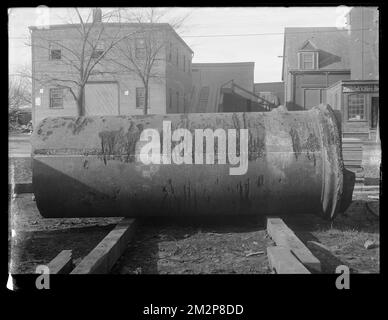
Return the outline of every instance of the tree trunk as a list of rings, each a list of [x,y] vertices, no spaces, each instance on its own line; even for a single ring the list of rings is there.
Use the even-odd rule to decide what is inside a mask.
[[[85,116],[84,93],[84,87],[80,87],[78,96],[77,101],[78,112],[78,116]]]
[[[148,113],[148,93],[149,95],[148,88],[148,84],[146,84],[145,87],[145,95],[144,110],[144,115],[147,115]]]

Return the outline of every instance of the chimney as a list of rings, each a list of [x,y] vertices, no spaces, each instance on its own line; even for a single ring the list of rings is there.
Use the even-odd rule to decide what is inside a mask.
[[[102,22],[102,12],[101,8],[94,8],[93,11],[93,22],[97,23]]]

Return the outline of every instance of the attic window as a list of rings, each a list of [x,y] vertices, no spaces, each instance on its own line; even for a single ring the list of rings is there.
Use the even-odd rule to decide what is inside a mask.
[[[318,69],[319,67],[319,60],[318,50],[316,46],[311,42],[307,40],[298,51],[298,69],[307,70],[311,70]]]
[[[298,52],[298,68],[302,70],[313,70],[318,69],[319,62],[318,59],[318,52]]]
[[[302,55],[301,60],[302,58],[302,69],[314,69],[314,53],[312,52],[303,52]]]

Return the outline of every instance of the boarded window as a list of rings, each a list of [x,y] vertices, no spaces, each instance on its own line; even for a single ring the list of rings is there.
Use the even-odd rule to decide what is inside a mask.
[[[141,38],[137,38],[135,42],[135,55],[136,59],[144,59],[146,55],[146,51],[145,40]]]
[[[94,59],[98,58],[103,54],[105,49],[104,42],[102,41],[97,41],[97,42],[94,47],[92,54],[92,58]]]
[[[365,120],[365,95],[363,94],[352,94],[348,96],[348,120]]]
[[[209,90],[210,92],[209,86],[204,86],[206,87],[202,87],[200,91],[199,103],[200,107],[201,110],[205,110],[207,107],[209,96]]]
[[[63,101],[64,89],[62,88],[51,88],[50,91],[50,108],[57,109],[62,109],[63,107]]]

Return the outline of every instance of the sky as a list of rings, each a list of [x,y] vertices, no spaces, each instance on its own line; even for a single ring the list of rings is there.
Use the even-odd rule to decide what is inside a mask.
[[[187,16],[184,26],[178,33],[194,52],[193,63],[238,62],[255,62],[254,83],[281,81],[283,43],[284,37],[284,27],[342,27],[344,13],[350,8],[338,7],[295,7],[291,8],[275,7],[253,7],[183,8],[178,8],[160,9],[168,12],[164,18],[167,23],[176,17]],[[41,25],[43,20],[51,24],[62,24],[70,20],[74,21],[74,10],[70,8],[54,8],[50,9],[38,8],[11,8],[8,13],[9,49],[9,71],[12,75],[21,68],[31,66],[31,49],[28,45],[29,33],[29,26]],[[82,14],[87,14],[88,9],[83,9]],[[103,12],[110,9],[103,7]]]

